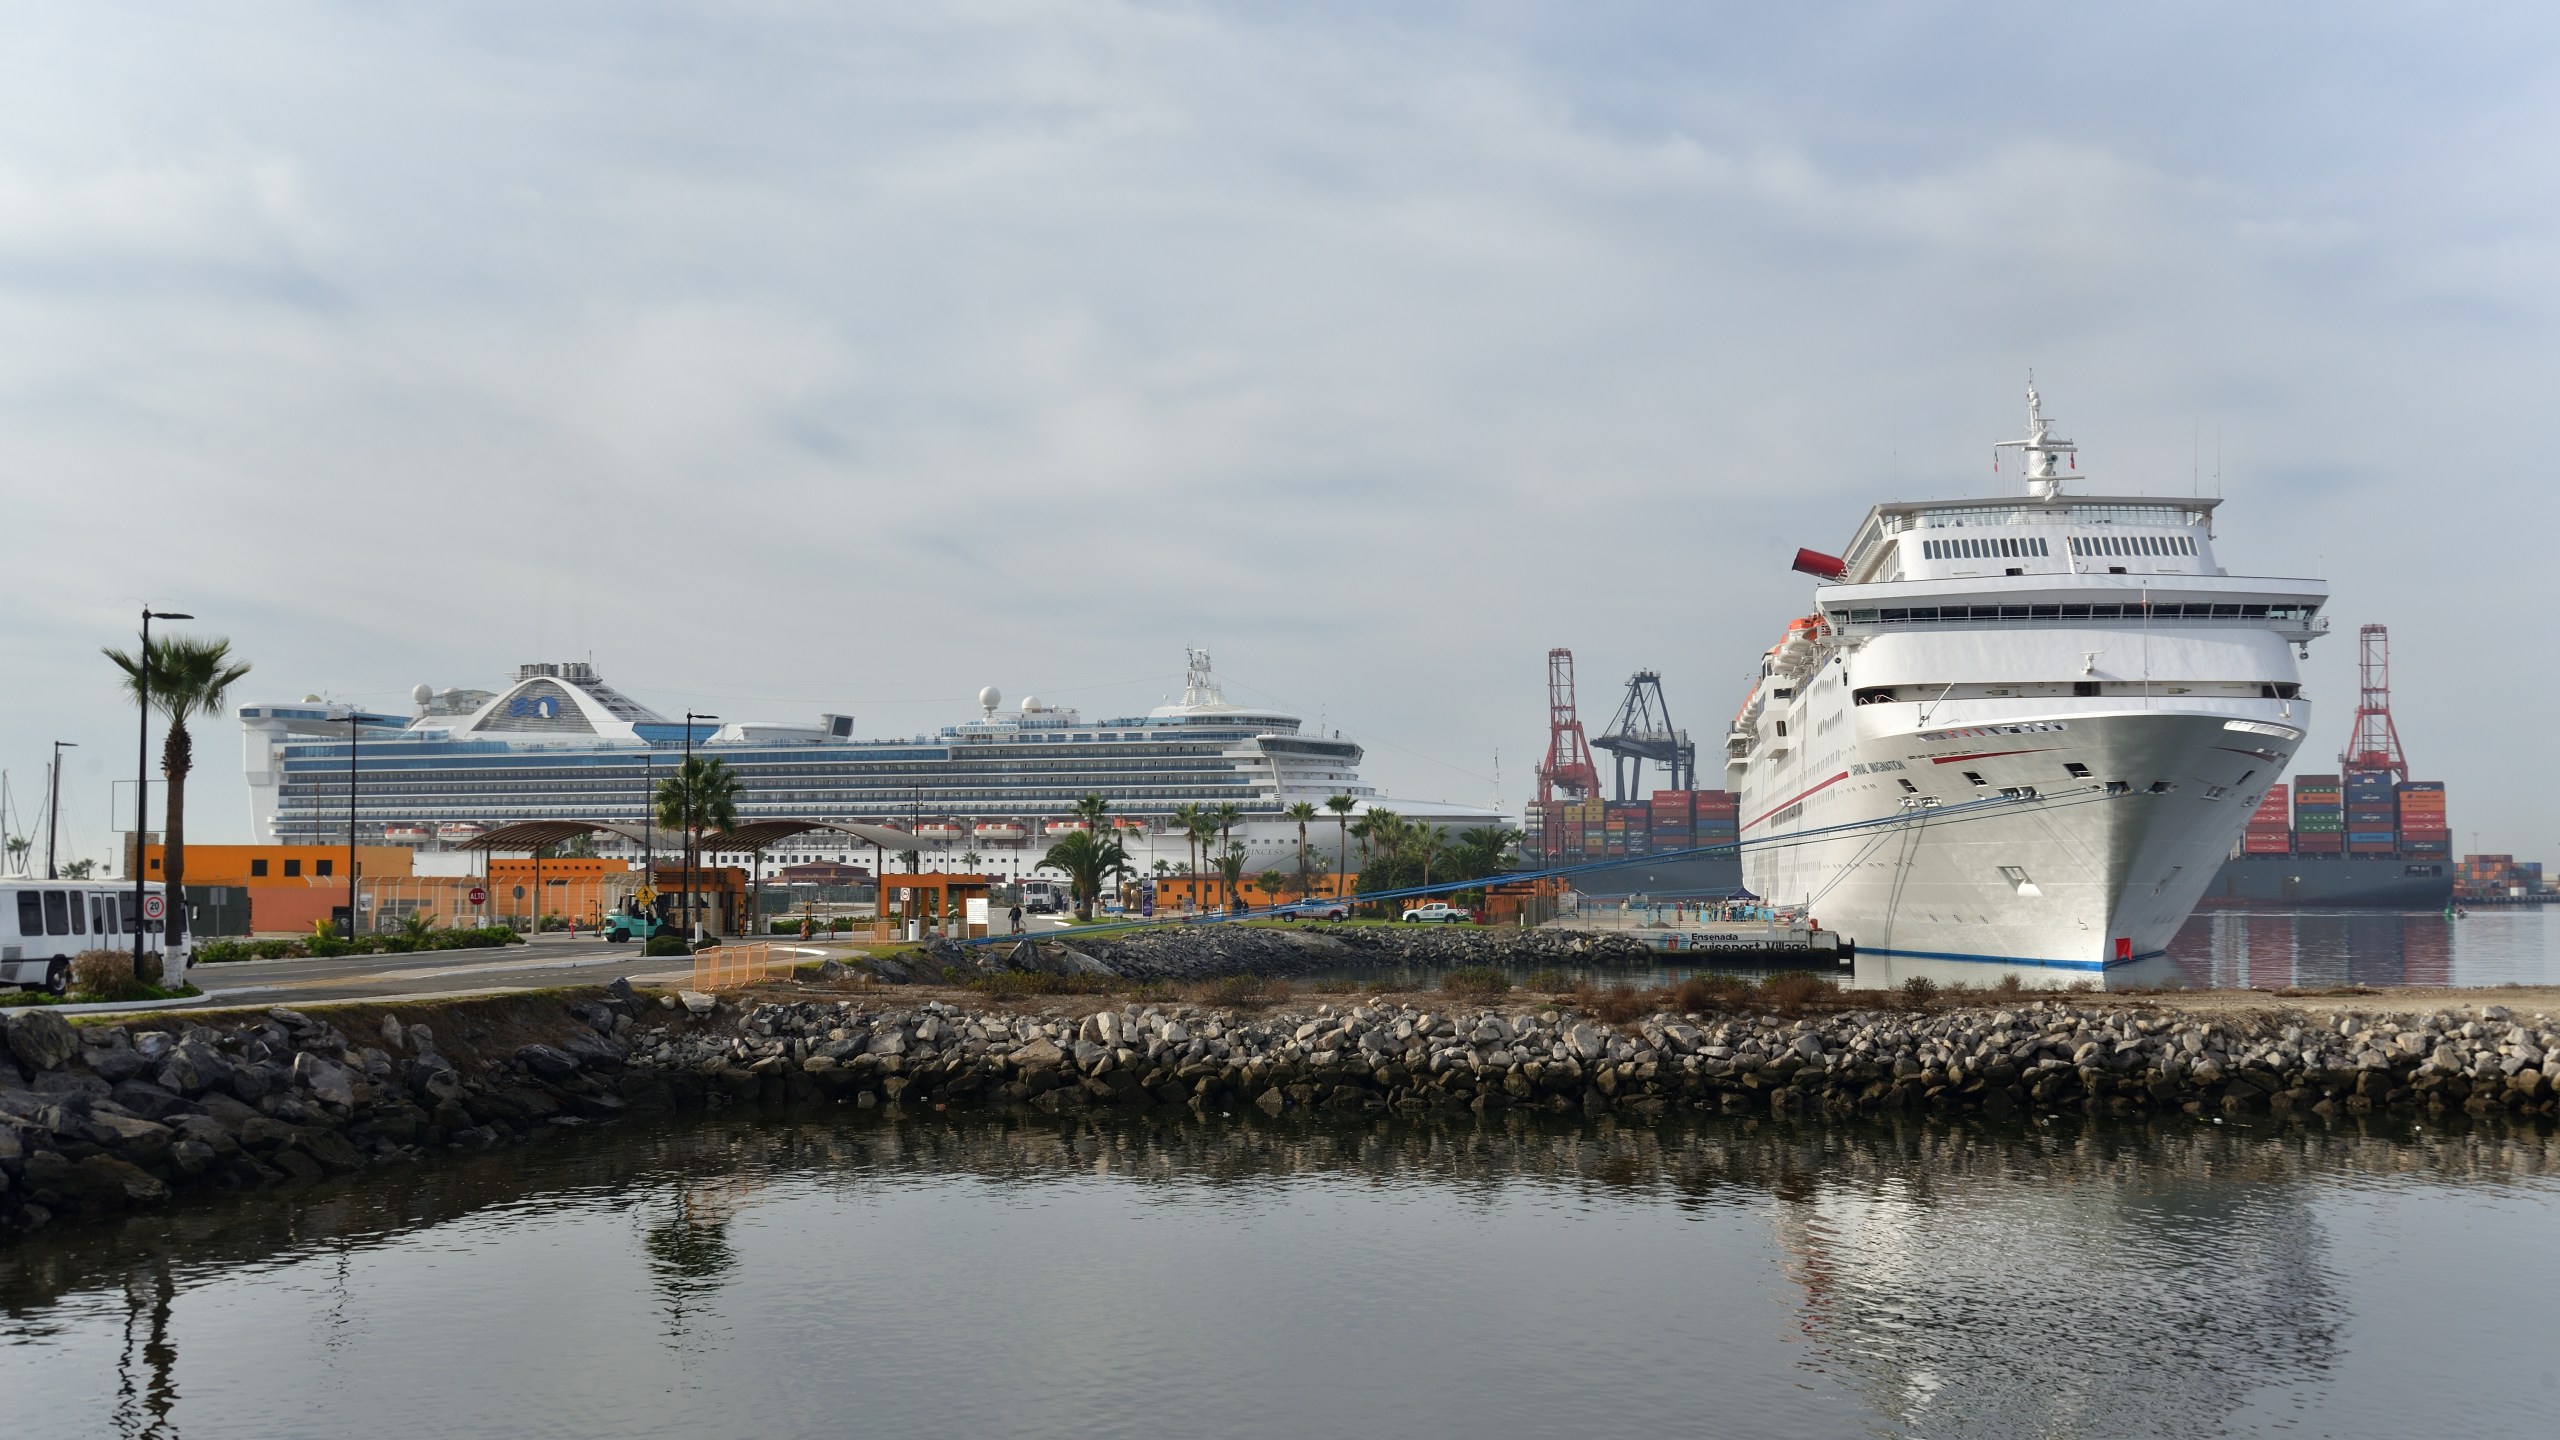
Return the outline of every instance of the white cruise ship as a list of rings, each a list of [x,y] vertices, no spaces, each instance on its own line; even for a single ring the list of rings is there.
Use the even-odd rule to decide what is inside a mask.
[[[1728,787],[1739,795],[1744,883],[1771,903],[1798,908],[1857,946],[1862,982],[1893,983],[1913,973],[1981,982],[2008,965],[2032,981],[2156,960],[2233,848],[2264,788],[2283,774],[2309,723],[2295,662],[2326,628],[2323,582],[2234,576],[2217,559],[2213,524],[2219,500],[2071,494],[2059,466],[2077,447],[2055,436],[2030,383],[2027,438],[1999,445],[2024,452],[2024,497],[1888,503],[1872,509],[1840,558],[1803,551],[1797,566],[1821,577],[1813,607],[1769,652],[1728,737]]]
[[[1282,812],[1299,800],[1316,804],[1323,819],[1307,828],[1309,845],[1333,867],[1341,828],[1323,802],[1349,794],[1356,815],[1377,807],[1455,830],[1507,821],[1491,808],[1385,798],[1358,778],[1362,747],[1337,735],[1306,734],[1297,717],[1227,701],[1205,651],[1191,650],[1183,697],[1141,716],[1093,720],[1032,696],[1009,708],[994,688],[980,692],[980,716],[929,735],[857,740],[854,716],[824,713],[813,722],[690,721],[693,753],[721,758],[739,776],[741,819],[856,820],[912,830],[951,858],[974,853],[980,870],[1022,876],[1069,826],[1077,799],[1099,792],[1130,828],[1123,835],[1142,873],[1159,858],[1180,866],[1191,847],[1169,824],[1175,806],[1235,804],[1245,817],[1231,837],[1247,847],[1249,872],[1294,865],[1299,829]],[[687,720],[663,716],[609,685],[585,662],[524,664],[504,691],[416,688],[413,714],[356,712],[356,828],[367,843],[423,844],[465,840],[495,825],[528,819],[640,822],[652,782],[670,773],[687,745]],[[247,774],[257,835],[269,843],[342,843],[348,831],[349,710],[311,699],[242,706]],[[867,863],[842,836],[816,831],[766,853],[767,864],[815,860]]]

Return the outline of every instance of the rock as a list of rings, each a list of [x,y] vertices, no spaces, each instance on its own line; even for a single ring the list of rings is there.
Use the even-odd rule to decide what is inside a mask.
[[[1044,1036],[1015,1050],[1010,1057],[1016,1065],[1024,1069],[1060,1066],[1067,1057],[1058,1045]]]
[[[8,1048],[24,1066],[33,1071],[59,1069],[81,1050],[78,1034],[63,1018],[40,1007],[15,1010],[9,1015],[6,1027]]]
[[[218,1052],[202,1045],[190,1042],[181,1044],[172,1050],[155,1078],[161,1088],[183,1096],[193,1097],[204,1092],[226,1076],[229,1068]]]
[[[707,1016],[714,1012],[717,1002],[713,996],[693,990],[682,990],[675,996],[690,1014],[697,1017]]]
[[[89,1070],[112,1085],[132,1078],[152,1068],[150,1059],[129,1046],[91,1048],[84,1057]]]
[[[821,982],[840,982],[848,972],[845,966],[834,958],[826,958],[819,964],[818,977]]]
[[[380,1028],[381,1036],[385,1047],[392,1052],[397,1052],[403,1048],[405,1041],[405,1029],[397,1015],[385,1013]]]
[[[561,1050],[551,1046],[537,1043],[520,1047],[515,1054],[517,1061],[536,1074],[548,1079],[562,1079],[577,1073],[580,1067],[578,1060]]]
[[[308,1090],[319,1100],[341,1111],[352,1110],[355,1102],[351,1075],[343,1066],[308,1052],[296,1054],[291,1071],[292,1083]]]

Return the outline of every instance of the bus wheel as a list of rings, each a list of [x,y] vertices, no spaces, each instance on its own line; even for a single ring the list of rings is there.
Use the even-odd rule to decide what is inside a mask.
[[[71,967],[68,959],[56,958],[48,966],[44,986],[45,992],[55,996],[67,995],[70,987]]]

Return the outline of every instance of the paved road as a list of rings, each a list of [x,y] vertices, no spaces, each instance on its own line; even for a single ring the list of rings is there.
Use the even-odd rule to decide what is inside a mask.
[[[575,984],[600,984],[622,975],[641,983],[662,984],[689,979],[689,963],[676,958],[645,959],[635,944],[608,944],[598,939],[547,936],[520,946],[407,954],[238,962],[194,967],[189,977],[209,995],[203,1006],[297,1004],[325,1001],[501,992]],[[824,951],[812,946],[812,957]]]

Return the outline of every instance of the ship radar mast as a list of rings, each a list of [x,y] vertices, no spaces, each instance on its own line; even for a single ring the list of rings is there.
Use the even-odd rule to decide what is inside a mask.
[[[2042,414],[2040,397],[2030,370],[2026,389],[2028,432],[2024,439],[1995,442],[1994,449],[2015,448],[2023,451],[2027,469],[2028,494],[2033,499],[2052,500],[2062,493],[2063,478],[2056,470],[2057,457],[2076,456],[2076,446],[2072,441],[2051,436],[2052,422]]]
[[[1223,694],[1213,674],[1210,653],[1204,649],[1186,648],[1187,664],[1183,707],[1225,706]]]

